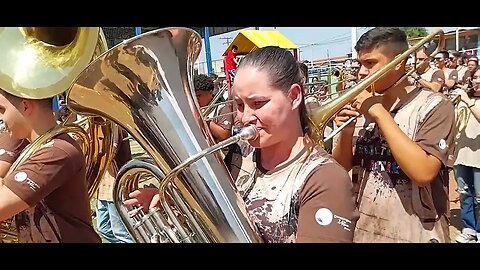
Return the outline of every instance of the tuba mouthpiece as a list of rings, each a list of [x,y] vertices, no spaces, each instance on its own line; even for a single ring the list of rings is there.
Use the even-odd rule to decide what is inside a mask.
[[[252,140],[256,139],[258,135],[258,131],[255,125],[250,125],[245,127],[239,128],[234,128],[233,131],[234,136],[238,136],[240,140]]]

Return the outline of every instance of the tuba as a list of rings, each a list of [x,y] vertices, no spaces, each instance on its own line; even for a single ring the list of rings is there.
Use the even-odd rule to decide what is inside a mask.
[[[117,45],[91,63],[78,77],[67,93],[67,105],[75,112],[86,115],[98,115],[114,122],[125,129],[145,150],[151,158],[130,161],[120,169],[114,187],[114,201],[124,224],[136,242],[261,242],[261,238],[247,215],[244,202],[234,186],[232,178],[218,150],[237,141],[255,138],[257,130],[252,127],[243,128],[239,134],[216,144],[203,117],[194,93],[193,84],[194,64],[201,50],[201,37],[197,32],[186,28],[162,28],[136,36]],[[153,185],[157,186],[161,207],[147,210],[140,207],[127,208],[123,203],[131,192],[141,186]]]
[[[51,98],[66,91],[74,80],[93,58],[97,57],[108,49],[105,37],[100,27],[5,27],[0,29],[0,45],[5,53],[0,53],[0,88],[13,95],[24,98],[33,99],[44,99]],[[61,123],[29,144],[22,152],[19,157],[12,165],[7,175],[11,173],[34,153],[56,136],[63,133],[67,133],[74,138],[81,147],[86,160],[88,192],[91,199],[113,156],[113,130],[115,126],[110,122],[99,117],[91,117],[87,119],[89,129],[77,124]],[[1,222],[0,236],[2,242],[18,242],[16,227],[12,219]]]

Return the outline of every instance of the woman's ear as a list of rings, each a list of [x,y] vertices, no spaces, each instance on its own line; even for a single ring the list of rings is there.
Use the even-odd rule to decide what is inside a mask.
[[[303,101],[303,93],[302,89],[300,85],[295,83],[295,84],[292,85],[289,92],[289,97],[292,104],[292,108],[293,110],[298,108]]]

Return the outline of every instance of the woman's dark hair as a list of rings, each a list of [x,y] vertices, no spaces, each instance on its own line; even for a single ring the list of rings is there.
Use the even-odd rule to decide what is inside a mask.
[[[297,62],[293,56],[292,53],[285,49],[274,46],[267,46],[255,50],[244,57],[238,68],[238,70],[242,69],[243,67],[250,66],[266,72],[269,76],[271,86],[283,90],[286,95],[292,84],[299,84],[302,90],[302,101],[299,108],[300,119],[302,128],[304,134],[312,135],[306,108],[304,100],[304,92],[303,90],[304,86],[302,82],[304,76]]]

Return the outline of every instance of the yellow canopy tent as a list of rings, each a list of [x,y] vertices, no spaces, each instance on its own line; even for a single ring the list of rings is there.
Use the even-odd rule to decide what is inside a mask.
[[[232,46],[235,45],[238,47],[237,55],[242,55],[247,54],[255,49],[267,46],[278,46],[282,48],[294,50],[294,55],[297,56],[297,52],[298,46],[291,41],[281,33],[275,30],[270,31],[258,30],[240,30],[233,40],[225,50],[223,54],[225,56],[229,50],[230,51]]]

